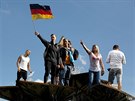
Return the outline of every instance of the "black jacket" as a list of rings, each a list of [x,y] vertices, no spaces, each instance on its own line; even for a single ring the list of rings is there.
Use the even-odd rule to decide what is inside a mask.
[[[41,37],[41,35],[37,35],[38,39],[39,38],[46,48],[45,49],[43,57],[44,55],[44,61],[50,61],[56,64],[59,64],[59,59],[60,57],[59,52],[59,48],[57,44],[53,44],[53,42],[49,42]]]

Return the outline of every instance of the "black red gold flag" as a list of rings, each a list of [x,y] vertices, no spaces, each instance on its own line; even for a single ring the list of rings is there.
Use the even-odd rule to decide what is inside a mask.
[[[30,4],[31,16],[32,14],[32,20],[43,19],[52,19],[53,17],[53,15],[51,11],[50,6],[46,5],[32,4]]]

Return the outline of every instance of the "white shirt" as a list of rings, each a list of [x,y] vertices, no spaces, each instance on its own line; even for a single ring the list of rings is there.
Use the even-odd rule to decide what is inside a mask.
[[[118,68],[122,69],[122,64],[126,64],[126,59],[124,53],[118,50],[113,50],[109,52],[106,60],[107,63],[110,63],[110,68]]]
[[[100,59],[102,59],[102,58],[101,54],[98,54],[98,56],[95,56],[92,52],[89,56],[90,62],[90,70],[93,71],[98,72],[96,71],[101,71],[100,65],[100,61],[99,63]]]
[[[30,58],[28,57],[24,57],[26,56],[21,55],[21,62],[19,63],[19,67],[24,70],[27,71],[28,70],[27,68],[28,62],[29,64]]]

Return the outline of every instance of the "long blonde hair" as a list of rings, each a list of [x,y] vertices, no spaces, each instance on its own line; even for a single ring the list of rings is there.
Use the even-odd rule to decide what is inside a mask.
[[[92,46],[92,52],[95,53],[94,49],[96,46],[97,51],[95,51],[99,54],[100,53],[99,48],[99,46],[95,44]]]

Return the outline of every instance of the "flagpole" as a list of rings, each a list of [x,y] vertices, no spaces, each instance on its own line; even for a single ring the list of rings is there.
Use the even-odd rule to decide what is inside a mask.
[[[34,26],[34,30],[36,33],[36,28],[33,20],[32,19],[33,28]]]
[[[32,21],[33,27],[35,32],[36,32],[36,28],[33,20]],[[27,0],[24,0],[24,4],[27,4],[26,1]]]

